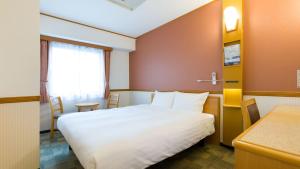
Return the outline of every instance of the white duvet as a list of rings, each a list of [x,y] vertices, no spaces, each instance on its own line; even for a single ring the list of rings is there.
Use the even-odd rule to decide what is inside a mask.
[[[58,128],[62,133],[85,169],[141,169],[145,168],[177,153],[193,145],[205,137],[214,133],[214,119],[212,115],[204,113],[188,112],[181,112],[150,105],[140,105],[128,107],[88,112],[74,113],[62,116],[58,120]]]

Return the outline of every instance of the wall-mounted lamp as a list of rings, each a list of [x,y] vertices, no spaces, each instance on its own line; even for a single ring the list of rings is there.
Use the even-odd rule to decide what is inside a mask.
[[[236,30],[238,26],[239,16],[239,14],[236,8],[232,6],[228,6],[230,7],[225,8],[224,13],[224,20],[226,31],[228,32]]]

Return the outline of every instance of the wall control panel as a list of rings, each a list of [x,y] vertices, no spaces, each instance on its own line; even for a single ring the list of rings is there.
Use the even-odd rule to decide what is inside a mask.
[[[297,88],[300,88],[300,69],[298,69],[297,72]]]

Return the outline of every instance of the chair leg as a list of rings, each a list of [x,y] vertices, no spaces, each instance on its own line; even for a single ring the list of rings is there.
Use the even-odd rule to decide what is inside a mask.
[[[51,125],[50,134],[50,138],[53,139],[54,137],[54,120],[52,117],[51,121]]]

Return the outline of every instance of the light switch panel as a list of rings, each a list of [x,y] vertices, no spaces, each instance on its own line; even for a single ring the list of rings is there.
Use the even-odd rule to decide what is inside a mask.
[[[300,69],[298,70],[297,71],[297,88],[300,88]]]

